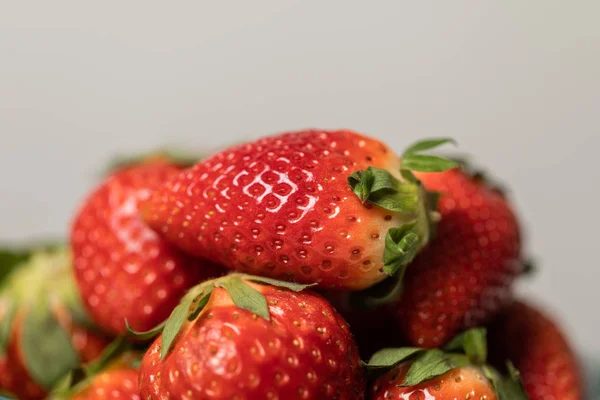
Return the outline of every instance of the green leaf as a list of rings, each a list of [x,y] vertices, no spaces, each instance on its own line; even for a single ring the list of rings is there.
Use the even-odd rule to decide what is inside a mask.
[[[400,182],[386,170],[369,166],[366,170],[355,172],[349,176],[348,182],[355,193],[363,203],[367,202],[391,211],[411,213],[416,211],[419,200],[419,196],[418,187],[412,183]]]
[[[0,311],[3,311],[0,315],[0,356],[4,355],[10,339],[11,334],[12,324],[16,311],[16,306],[12,301],[0,299]]]
[[[489,366],[483,366],[484,375],[490,380],[498,396],[499,400],[528,400],[529,398],[524,388],[520,378],[520,374],[512,364],[508,361],[507,366],[509,372],[508,376],[503,376],[493,368]]]
[[[162,332],[166,324],[166,321],[164,321],[160,324],[153,328],[147,331],[141,332],[136,331],[132,329],[127,320],[125,320],[126,328],[127,333],[137,339],[144,340],[150,339]]]
[[[270,320],[269,310],[266,299],[262,294],[242,281],[238,276],[234,278],[228,279],[216,284],[224,288],[225,288],[231,297],[235,305],[240,308],[250,311],[267,320]]]
[[[210,299],[212,292],[214,288],[214,285],[210,285],[205,288],[203,293],[205,293],[203,297],[201,297],[194,309],[191,312],[188,317],[188,320],[191,321],[195,320],[199,314],[206,305]]]
[[[413,386],[440,376],[451,370],[455,367],[451,361],[443,351],[436,349],[423,352],[414,360],[409,369],[401,386]]]
[[[370,359],[366,367],[370,369],[391,367],[401,362],[411,359],[416,355],[425,351],[425,349],[408,347],[409,348],[393,348],[378,350]]]
[[[487,356],[486,328],[473,328],[460,334],[450,341],[445,347],[445,351],[461,351],[465,353],[473,364],[485,364]]]
[[[78,356],[72,346],[69,335],[54,317],[46,306],[41,304],[37,307],[33,307],[25,318],[22,335],[22,349],[28,372],[37,383],[46,390],[50,390],[55,383],[72,369],[76,368],[79,364]]]
[[[348,177],[348,182],[351,187],[353,191],[362,202],[365,203],[371,194],[371,188],[373,184],[374,179],[371,166],[365,170],[360,170],[353,173]]]
[[[403,169],[414,171],[427,172],[442,172],[454,168],[459,165],[455,162],[441,157],[429,155],[407,154],[401,161]]]
[[[250,281],[262,283],[266,283],[274,286],[286,288],[295,292],[299,292],[310,287],[318,285],[317,283],[307,284],[303,284],[291,282],[283,281],[265,277],[249,275],[241,275],[241,278]]]
[[[415,231],[416,223],[409,223],[397,228],[390,228],[386,236],[384,254],[383,253],[384,268],[385,272],[391,276],[396,275],[403,276],[405,269],[408,265],[415,257],[420,247],[421,241],[419,236]]]
[[[161,359],[164,359],[167,355],[174,340],[179,333],[181,328],[186,320],[187,320],[190,313],[190,309],[194,301],[199,296],[193,296],[188,294],[183,298],[181,303],[174,309],[167,321],[163,330],[162,336]]]
[[[419,141],[406,148],[403,154],[403,156],[416,153],[421,152],[435,148],[447,143],[456,144],[455,140],[451,138],[433,138],[431,139],[427,139]]]

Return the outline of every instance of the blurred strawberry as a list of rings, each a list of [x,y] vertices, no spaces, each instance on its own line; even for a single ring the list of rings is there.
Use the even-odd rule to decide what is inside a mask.
[[[78,296],[72,275],[70,254],[63,248],[56,249],[35,251],[30,256],[23,252],[17,257],[20,261],[17,266],[4,264],[0,267],[11,270],[0,282],[0,391],[4,391],[16,396],[20,399],[42,399],[60,377],[81,363],[86,363],[97,357],[108,342],[106,338],[91,327],[80,307]]]
[[[556,323],[538,310],[522,302],[515,302],[503,312],[493,325],[491,332],[493,340],[493,354],[498,363],[502,363],[508,359],[520,370],[525,388],[531,400],[584,400],[582,373],[575,356],[563,333]]]
[[[268,137],[218,153],[177,176],[158,189],[142,207],[144,220],[169,241],[189,253],[212,260],[234,270],[286,280],[307,283],[317,282],[320,287],[356,290],[367,288],[402,270],[428,241],[430,225],[425,193],[408,170],[443,170],[455,165],[450,161],[417,153],[445,143],[449,140],[430,140],[413,145],[403,154],[403,162],[383,143],[348,130],[331,131],[307,130]]]
[[[139,376],[139,365],[142,354],[132,350],[132,345],[124,340],[124,336],[115,340],[106,348],[98,359],[82,368],[71,370],[53,389],[49,397],[52,400],[106,400],[110,399],[131,400],[141,400],[138,384]]]
[[[229,400],[240,399],[325,399],[364,400],[365,380],[356,345],[346,323],[323,298],[300,285],[245,275],[232,274],[192,289],[168,320],[160,336],[150,348],[143,359],[140,371],[140,386],[142,399],[164,399],[168,398]]]
[[[138,214],[138,204],[149,197],[151,191],[179,173],[180,169],[177,165],[162,157],[156,157],[137,164],[121,166],[90,194],[77,214],[72,227],[71,242],[74,255],[76,279],[85,305],[94,321],[104,329],[115,334],[126,333],[126,319],[135,330],[147,330],[164,320],[175,306],[188,288],[201,281],[219,274],[219,270],[210,263],[188,257],[170,246],[142,222]]]
[[[486,321],[510,301],[513,282],[522,271],[521,252],[521,241],[517,219],[507,199],[487,183],[460,170],[456,169],[440,173],[417,174],[428,190],[440,193],[438,208],[441,217],[434,240],[413,262],[405,275],[401,300],[394,308],[397,322],[403,334],[412,344],[424,347],[439,347],[460,331],[480,324]]]

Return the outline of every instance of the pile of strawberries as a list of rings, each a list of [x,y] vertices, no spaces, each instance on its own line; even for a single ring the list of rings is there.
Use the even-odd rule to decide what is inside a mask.
[[[68,242],[0,252],[0,388],[7,396],[22,399],[221,399],[225,400],[364,399],[583,400],[578,364],[558,326],[535,307],[513,296],[513,284],[530,269],[524,259],[519,221],[503,192],[467,165],[431,154],[430,150],[450,142],[446,139],[423,140],[408,147],[400,156],[379,141],[351,131],[308,130],[271,136],[226,150],[191,164],[166,155],[149,156],[117,167],[84,201],[73,219]]]

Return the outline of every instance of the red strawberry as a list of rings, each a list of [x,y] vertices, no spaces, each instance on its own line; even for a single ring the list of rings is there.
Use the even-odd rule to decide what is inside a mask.
[[[50,251],[35,252],[30,259],[13,269],[0,285],[0,391],[6,391],[24,400],[44,398],[47,392],[61,376],[82,362],[86,363],[96,358],[108,342],[106,338],[96,332],[87,325],[78,308],[76,289],[71,274],[70,258],[66,251],[59,249]]]
[[[407,170],[442,170],[454,164],[446,160],[417,153],[448,141],[436,140],[412,146],[403,158],[403,175],[399,158],[384,144],[351,131],[330,131],[310,130],[269,137],[219,153],[181,173],[156,192],[142,207],[145,220],[168,240],[187,252],[220,263],[234,270],[300,282],[318,282],[321,287],[357,290],[369,287],[406,266],[414,256],[427,242],[429,235],[428,211],[425,206],[424,193]]]
[[[135,329],[146,330],[164,320],[188,288],[202,280],[217,275],[216,268],[207,262],[190,258],[171,247],[142,222],[138,214],[138,204],[147,198],[152,190],[179,173],[180,169],[160,157],[147,162],[120,169],[108,178],[87,198],[75,219],[72,229],[71,241],[75,263],[75,274],[85,305],[94,321],[103,328],[115,334],[126,333],[125,319]]]
[[[102,373],[95,377],[88,387],[70,398],[72,400],[107,400],[111,399],[128,400],[140,400],[138,385],[138,371],[134,368],[130,366],[115,367]]]
[[[391,370],[375,382],[371,389],[371,400],[405,399],[442,400],[467,399],[473,399],[498,400],[498,397],[490,380],[486,378],[480,369],[472,366],[455,368],[435,378],[416,385],[403,386],[404,380],[411,364],[405,363]]]
[[[61,398],[67,398],[70,400],[107,400],[111,399],[128,400],[141,400],[138,384],[139,376],[139,372],[136,366],[139,362],[139,357],[134,353],[125,353],[125,354],[110,362],[99,371],[96,372],[86,380],[74,386],[66,396],[64,394]]]
[[[302,291],[303,285],[279,282],[284,288],[254,283],[259,282],[278,283],[270,279],[233,274],[194,288],[175,310],[165,326],[162,334],[150,348],[143,359],[140,371],[140,386],[142,399],[164,399],[168,398],[241,400],[246,399],[333,399],[356,400],[364,398],[365,380],[356,346],[346,323],[323,297],[309,291]]]
[[[507,359],[511,360],[521,372],[522,377],[525,388],[531,400],[583,400],[584,396],[580,369],[577,360],[559,327],[549,318],[534,308],[521,302],[516,302],[505,311],[492,328],[495,356],[501,362]]]
[[[404,290],[400,302],[395,308],[396,319],[403,334],[411,343],[423,347],[439,347],[460,331],[481,324],[510,301],[512,283],[521,271],[522,264],[519,260],[521,243],[517,220],[506,198],[482,181],[472,177],[457,169],[439,173],[418,174],[427,189],[441,193],[438,206],[442,218],[437,227],[436,236],[427,249],[417,257],[408,269],[404,281]]]
[[[393,367],[375,380],[370,389],[371,400],[405,399],[442,400],[470,399],[501,400],[526,400],[527,398],[516,370],[510,365],[511,375],[504,377],[491,367],[485,364],[487,352],[484,329],[474,329],[457,336],[443,351],[439,349],[430,350],[414,348],[382,349],[373,356],[366,367],[372,372],[377,373],[383,368]]]

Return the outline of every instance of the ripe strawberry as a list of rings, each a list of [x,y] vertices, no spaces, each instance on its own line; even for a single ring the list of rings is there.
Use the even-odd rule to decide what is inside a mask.
[[[74,255],[76,279],[86,307],[94,321],[104,329],[115,334],[126,333],[126,319],[133,328],[140,330],[148,329],[164,320],[188,288],[202,280],[218,274],[216,268],[207,262],[190,258],[171,247],[142,222],[138,214],[138,204],[147,198],[152,190],[167,180],[177,175],[180,170],[178,166],[161,158],[155,158],[143,163],[122,167],[109,177],[87,198],[76,217],[72,229],[71,242]]]
[[[403,386],[406,375],[412,363],[404,363],[393,369],[376,381],[371,390],[371,400],[405,399],[433,399],[438,400],[471,399],[499,400],[490,380],[487,379],[479,368],[471,366],[455,368],[437,377],[419,384],[407,386]]]
[[[22,399],[41,399],[62,375],[82,362],[86,363],[96,358],[108,342],[106,338],[92,329],[86,321],[79,307],[76,289],[71,273],[70,257],[67,251],[60,249],[37,251],[28,259],[22,256],[20,265],[10,269],[10,273],[0,282],[0,391],[5,391]],[[0,268],[8,267],[2,264]]]
[[[403,334],[412,344],[424,347],[439,347],[460,331],[481,324],[510,301],[512,283],[522,270],[522,264],[519,260],[521,243],[518,223],[506,198],[482,181],[472,177],[460,170],[455,169],[441,173],[418,174],[426,188],[442,194],[437,206],[442,218],[437,227],[436,236],[427,249],[414,260],[403,279],[404,291],[398,305],[394,306],[396,319]]]
[[[531,400],[582,400],[584,396],[580,369],[576,358],[559,327],[549,318],[531,306],[521,302],[514,302],[498,319],[491,330],[495,345],[493,349],[495,357],[498,361],[511,360],[521,372],[524,385]]]
[[[253,399],[336,399],[353,400],[364,399],[365,380],[356,346],[346,323],[323,297],[309,291],[302,291],[303,285],[275,281],[266,278],[233,274],[201,285],[192,290],[174,311],[164,328],[163,332],[146,353],[140,369],[140,391],[143,399],[164,399],[168,398],[193,399],[207,398],[232,400]],[[260,284],[254,282],[278,284],[283,287]]]
[[[138,384],[139,376],[139,366],[142,354],[132,350],[132,345],[121,336],[106,347],[98,359],[82,368],[73,369],[61,379],[59,383],[54,387],[49,397],[53,400],[91,400],[118,399],[141,400]]]
[[[93,378],[89,385],[78,393],[68,398],[71,400],[107,400],[111,399],[128,400],[141,400],[139,393],[138,383],[139,373],[137,369],[129,365],[123,365],[121,366],[114,366],[99,374]]]
[[[154,193],[142,207],[143,216],[147,223],[168,240],[187,252],[216,262],[238,271],[307,283],[317,282],[321,287],[357,290],[369,287],[404,268],[429,239],[429,213],[426,208],[424,192],[408,170],[442,170],[455,164],[446,160],[417,153],[447,142],[443,140],[426,141],[413,146],[404,154],[402,166],[398,157],[383,143],[351,131],[329,131],[309,130],[268,137],[221,152],[183,172]]]
[[[444,351],[437,349],[430,350],[415,348],[383,349],[374,355],[367,366],[372,372],[378,372],[383,368],[392,367],[389,371],[378,377],[370,388],[371,400],[405,399],[427,399],[446,400],[469,399],[504,400],[523,400],[527,399],[517,372],[512,367],[510,376],[504,377],[485,363],[486,354],[485,329],[475,329],[461,334],[450,343]]]

